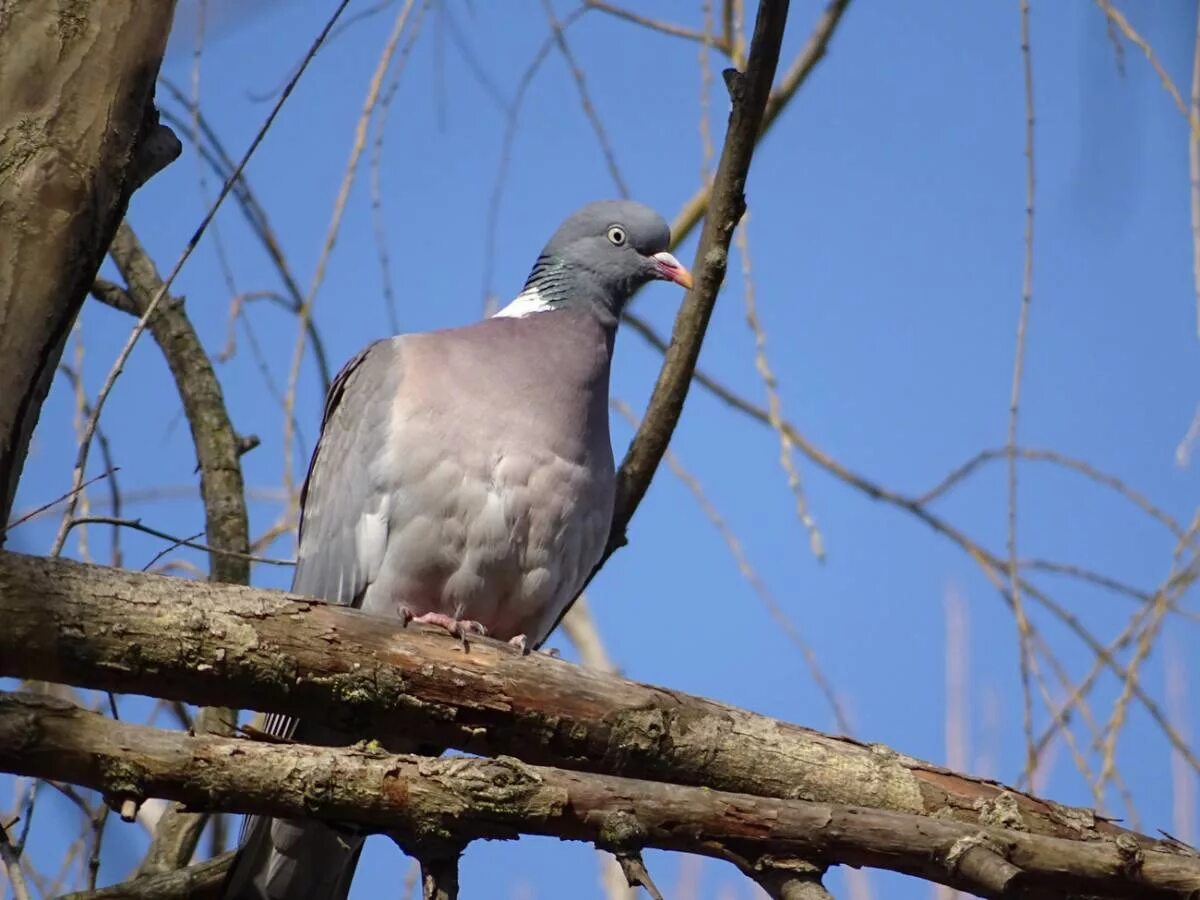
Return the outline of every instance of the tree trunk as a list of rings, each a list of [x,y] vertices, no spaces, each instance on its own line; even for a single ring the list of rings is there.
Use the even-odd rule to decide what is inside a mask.
[[[168,128],[159,125],[153,104],[154,86],[172,22],[174,1],[105,0],[101,2],[0,2],[0,527],[8,520],[29,442],[68,335],[134,189],[178,154],[180,145]]]

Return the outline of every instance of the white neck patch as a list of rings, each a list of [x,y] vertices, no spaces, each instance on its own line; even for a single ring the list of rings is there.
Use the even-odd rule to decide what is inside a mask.
[[[524,290],[508,304],[494,314],[493,318],[505,317],[522,318],[537,313],[551,311],[554,307],[543,298],[539,290],[535,287],[529,287]]]

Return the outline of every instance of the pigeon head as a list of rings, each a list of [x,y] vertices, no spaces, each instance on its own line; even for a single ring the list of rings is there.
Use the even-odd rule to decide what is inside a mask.
[[[577,211],[564,221],[543,249],[519,297],[498,314],[519,316],[587,303],[606,320],[614,321],[636,289],[653,280],[669,280],[689,289],[693,286],[691,274],[668,250],[671,230],[661,216],[644,204],[625,200],[594,202]]]

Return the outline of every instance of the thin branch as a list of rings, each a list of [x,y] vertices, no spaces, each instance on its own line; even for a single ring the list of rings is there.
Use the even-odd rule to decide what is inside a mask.
[[[606,131],[593,104],[586,83],[585,74],[575,58],[566,39],[564,28],[557,19],[550,0],[542,0],[543,8],[556,43],[576,85],[581,107],[592,128],[609,173],[620,196],[624,198],[630,197],[630,192],[621,172]]]
[[[188,538],[182,538],[146,525],[139,519],[131,519],[112,516],[94,515],[74,518],[70,521],[72,526],[88,524],[103,524],[135,530],[164,540],[171,541],[174,547],[182,546],[207,552],[211,554],[245,561],[278,566],[291,567],[296,565],[296,561],[258,556],[211,546]]]
[[[591,8],[651,30],[664,34],[710,45],[727,53],[727,45],[725,41],[717,38],[707,31],[700,31],[649,17],[611,3],[606,0],[585,0],[585,4]]]
[[[298,311],[299,327],[293,350],[285,394],[285,409],[283,443],[284,459],[283,473],[285,486],[291,492],[294,477],[292,439],[294,410],[300,370],[316,297],[324,278],[340,228],[351,188],[366,141],[370,121],[382,91],[384,79],[390,67],[414,1],[407,0],[406,4],[396,17],[369,84],[355,130],[353,144],[334,204],[324,241],[316,262],[311,282]]]
[[[1193,286],[1196,297],[1197,334],[1200,338],[1200,131],[1192,127],[1189,131],[1188,149],[1189,153],[1190,206],[1193,260]],[[1196,30],[1193,46],[1193,67],[1189,110],[1192,122],[1200,121],[1200,3],[1198,3]],[[1197,412],[1197,421],[1200,422],[1200,408]]]
[[[1194,844],[1197,836],[1196,819],[1198,806],[1195,775],[1190,771],[1181,755],[1173,750],[1170,755],[1170,764],[1173,806],[1173,830],[1180,840],[1187,844]],[[1186,737],[1189,729],[1188,679],[1186,658],[1178,643],[1172,638],[1167,639],[1165,666],[1165,691],[1169,710],[1173,719]]]
[[[136,343],[184,265],[189,258],[240,174],[260,144],[325,38],[350,0],[341,0],[332,15],[309,49],[297,71],[289,81],[236,167],[224,184],[216,199],[207,211],[159,289],[150,300],[144,312],[122,348],[96,398],[92,414],[89,418],[75,462],[73,476],[73,491],[77,492],[83,482],[91,442],[104,406]],[[74,517],[77,493],[73,493],[69,499],[54,549],[55,554],[61,551],[69,521]]]
[[[730,242],[745,209],[744,188],[773,82],[789,6],[787,0],[760,0],[746,73],[730,72],[728,83],[733,107],[725,140],[713,184],[694,266],[696,286],[686,297],[677,316],[671,341],[643,421],[621,464],[617,477],[617,500],[605,558],[624,542],[626,530],[652,479],[681,414],[701,346],[725,273]]]
[[[764,137],[826,53],[850,0],[830,0],[808,40],[769,97],[762,119],[759,140]],[[709,205],[712,184],[700,188],[685,204],[671,224],[672,248],[682,243],[700,221]]]
[[[1175,454],[1177,465],[1184,467],[1188,466],[1195,445],[1200,438],[1200,405],[1198,405],[1191,422],[1176,449]],[[1198,239],[1197,253],[1200,260],[1200,239]]]
[[[1018,447],[1015,452],[1023,460],[1049,463],[1073,471],[1119,494],[1165,527],[1178,539],[1184,536],[1184,528],[1174,517],[1116,476],[1097,468],[1087,461],[1049,449]],[[985,464],[1006,457],[1008,452],[1007,447],[983,449],[951,471],[936,485],[915,498],[918,504],[925,505],[943,495]]]
[[[502,201],[522,106],[536,74],[555,45],[555,37],[552,33],[541,44],[519,79],[513,98],[506,111],[505,131],[502,138],[496,174],[489,199],[485,229],[485,247],[483,271],[483,290],[485,305],[489,302],[490,292],[495,265],[496,238]],[[579,20],[589,9],[585,4],[575,9],[558,22],[559,31],[564,32]]]
[[[639,852],[620,852],[615,854],[615,858],[625,878],[627,885],[631,888],[642,887],[653,900],[664,900],[663,896],[652,879]]]
[[[109,476],[106,480],[109,490],[110,505],[114,515],[118,516],[122,515],[123,497],[116,474],[119,470],[106,431],[98,425],[96,431],[96,438],[100,451],[102,462]],[[82,360],[78,360],[75,368],[60,363],[59,372],[67,378],[76,392],[79,414],[85,418],[91,415],[91,407],[87,400],[82,379],[79,374],[82,369]],[[112,536],[110,564],[119,568],[123,564],[118,529],[112,529]],[[87,502],[86,492],[80,491],[81,499]]]
[[[35,518],[68,499],[74,493],[113,475],[116,470],[109,470],[92,477],[83,483],[79,488],[75,488],[42,505],[31,510],[17,517],[8,523],[0,532],[5,533],[22,524]]]
[[[834,477],[872,499],[886,503],[908,513],[960,548],[989,576],[1006,571],[1006,563],[948,520],[933,512],[916,498],[903,494],[848,467],[810,440],[790,423],[785,421],[781,424],[798,450],[811,461]],[[1123,681],[1127,674],[1126,669],[1094,634],[1081,623],[1078,617],[1026,579],[1019,582],[1023,592],[1045,609],[1081,640],[1101,668],[1109,670]],[[729,406],[763,425],[771,425],[766,410],[734,392],[703,372],[696,372],[696,381]],[[1141,686],[1134,684],[1134,694],[1171,743],[1193,767],[1200,771],[1200,762],[1186,742],[1182,740],[1156,702]],[[666,344],[648,325],[626,313],[626,322],[654,346],[660,349]],[[1189,545],[1200,524],[1197,516],[1196,528],[1181,534],[1181,543]],[[1006,589],[999,596],[1007,603],[1011,603]]]
[[[392,77],[379,102],[375,125],[375,134],[370,162],[370,201],[374,236],[381,274],[383,300],[390,327],[394,334],[400,331],[396,299],[393,284],[390,253],[387,245],[385,221],[383,213],[382,165],[384,141],[389,113],[407,60],[421,32],[425,14],[428,10],[431,0],[424,0],[415,17],[407,39],[394,64]],[[413,0],[409,0],[401,15],[407,16]]]
[[[14,900],[30,900],[30,896],[22,869],[21,856],[11,842],[7,833],[7,828],[4,823],[0,823],[0,859],[4,864],[10,884],[13,890]]]
[[[233,195],[248,224],[276,268],[290,300],[289,310],[297,314],[303,301],[303,293],[289,265],[264,208],[258,201],[250,185],[247,175],[242,171],[233,183]],[[199,156],[206,161],[219,177],[225,180],[236,167],[214,129],[210,126],[200,110],[189,109],[190,116],[199,124],[205,142],[195,146]],[[332,376],[323,340],[314,323],[309,322],[308,335],[323,392],[327,390],[332,380]],[[190,101],[168,78],[162,78],[161,82],[179,103],[189,106]],[[163,119],[183,129],[184,121],[164,109]]]
[[[1017,549],[1017,433],[1028,319],[1032,300],[1035,178],[1034,165],[1034,107],[1028,0],[1020,0],[1021,49],[1023,65],[1025,116],[1025,228],[1023,278],[1012,377],[1006,449],[1007,465],[1007,534],[1009,595],[1018,630],[1019,660],[1022,689],[1023,729],[1026,746],[1026,771],[1031,774],[1036,766],[1033,725],[1033,704],[1029,670],[1034,665],[1030,645],[1032,631],[1023,602],[1020,585]]]
[[[58,900],[193,900],[200,897],[213,897],[220,886],[236,854],[229,852],[197,864],[176,870],[141,876],[113,886],[93,891],[83,891],[64,895]]]
[[[750,562],[739,538],[705,493],[698,479],[682,465],[677,455],[668,449],[663,457],[669,468],[691,493],[705,516],[717,530],[726,544],[741,575],[758,597],[781,632],[799,650],[814,683],[830,707],[836,726],[842,734],[851,735],[853,730],[843,705],[822,667],[816,653]],[[638,422],[632,411],[623,401],[614,399],[610,405],[636,429]]]
[[[782,404],[777,380],[771,368],[766,349],[766,335],[758,315],[755,287],[749,249],[748,222],[744,219],[737,231],[735,239],[741,261],[746,320],[755,340],[755,366],[763,383],[767,395],[769,420],[778,437],[779,445],[779,461],[794,499],[797,516],[809,535],[810,550],[819,562],[825,559],[824,541],[816,521],[810,510],[799,471],[794,458],[794,448],[782,425]]]
[[[1115,24],[1126,37],[1141,50],[1152,67],[1178,109],[1188,121],[1190,130],[1193,135],[1200,135],[1200,118],[1190,112],[1181,95],[1167,71],[1150,44],[1141,36],[1124,15],[1108,0],[1096,0],[1097,4],[1109,20]]]

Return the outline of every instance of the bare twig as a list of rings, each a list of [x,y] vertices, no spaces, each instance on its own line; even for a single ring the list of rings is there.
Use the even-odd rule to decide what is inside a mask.
[[[704,24],[704,41],[697,54],[700,68],[699,131],[701,142],[701,162],[700,181],[702,185],[708,185],[712,176],[711,167],[715,152],[712,135],[711,104],[712,72],[710,48],[715,44],[713,12],[713,0],[703,0]]]
[[[1197,839],[1196,819],[1197,813],[1196,775],[1189,769],[1181,754],[1172,750],[1170,760],[1173,806],[1173,832],[1185,844],[1195,844]],[[1186,658],[1178,643],[1172,638],[1168,638],[1166,645],[1165,674],[1168,710],[1185,738],[1189,737],[1188,679]]]
[[[908,496],[851,469],[814,443],[786,420],[783,425],[798,451],[828,473],[872,499],[884,502],[908,513],[960,548],[989,576],[1006,571],[1006,563],[948,520],[934,513],[917,498]],[[1079,618],[1033,584],[1023,579],[1021,590],[1051,614],[1082,641],[1101,669],[1107,669],[1123,681],[1127,670],[1093,633],[1080,622]],[[1200,772],[1200,761],[1172,726],[1159,705],[1140,685],[1134,684],[1133,693],[1173,746]],[[702,372],[696,372],[696,381],[732,408],[769,428],[768,412]],[[660,351],[667,344],[645,322],[632,318],[626,312],[626,322]],[[1188,544],[1192,536],[1180,530],[1181,543]],[[1000,590],[1000,597],[1007,603],[1011,603],[1006,590]]]
[[[495,264],[496,235],[499,221],[500,211],[521,110],[526,95],[538,71],[555,45],[555,37],[552,33],[542,43],[522,74],[512,100],[507,109],[505,128],[500,150],[497,170],[488,204],[485,229],[485,247],[483,271],[483,292],[485,307],[489,301]],[[587,5],[578,7],[558,22],[559,31],[564,32],[582,17],[588,10]]]
[[[238,164],[225,183],[159,289],[151,299],[119,354],[97,396],[92,414],[89,418],[74,466],[73,491],[77,492],[83,482],[91,441],[104,406],[136,343],[183,266],[192,253],[240,174],[260,144],[312,59],[350,0],[341,0],[332,15],[309,49],[301,65],[287,84]],[[72,493],[55,542],[55,554],[61,551],[69,521],[74,516],[77,493]]]
[[[248,224],[276,268],[290,300],[289,310],[297,314],[303,301],[303,293],[290,267],[264,208],[258,201],[245,173],[241,171],[233,182],[233,195]],[[195,146],[199,156],[206,161],[219,177],[226,180],[237,167],[215,131],[208,123],[199,108],[189,109],[190,116],[199,126],[205,142]],[[323,340],[314,323],[309,322],[308,335],[323,392],[327,391],[332,377]],[[160,81],[181,105],[190,106],[190,100],[168,79],[164,78]],[[185,131],[185,121],[164,110],[162,118]]]
[[[193,539],[179,537],[144,524],[138,519],[131,519],[112,516],[95,515],[71,519],[71,525],[76,526],[86,524],[102,524],[131,529],[172,542],[174,547],[182,546],[207,552],[214,555],[250,562],[289,567],[297,565],[295,560],[275,559],[211,546]]]
[[[830,0],[804,46],[769,97],[763,116],[759,135],[760,139],[766,134],[826,53],[850,0]],[[672,246],[677,246],[685,240],[700,221],[708,207],[712,185],[707,185],[700,188],[685,204],[671,224]]]
[[[1185,467],[1189,464],[1195,444],[1200,438],[1200,405],[1198,405],[1191,422],[1175,451],[1176,462],[1181,467]],[[1196,250],[1200,255],[1200,245]],[[1197,295],[1200,296],[1200,290]]]
[[[746,73],[732,73],[729,83],[733,107],[724,146],[719,160],[695,261],[696,288],[689,292],[677,316],[671,342],[642,423],[619,469],[616,507],[605,558],[624,542],[626,529],[655,472],[681,414],[706,329],[725,274],[730,243],[745,208],[744,189],[777,66],[788,7],[788,0],[760,0]]]
[[[1200,118],[1190,112],[1179,91],[1164,66],[1151,46],[1132,25],[1120,10],[1115,7],[1109,0],[1096,0],[1097,4],[1109,20],[1114,23],[1124,36],[1140,49],[1160,79],[1164,87],[1179,110],[1189,122],[1189,130],[1195,135],[1200,135]]]
[[[769,420],[779,439],[779,460],[794,498],[797,516],[808,533],[810,550],[819,562],[825,559],[825,551],[823,538],[809,507],[801,478],[794,457],[794,448],[782,425],[782,404],[777,380],[771,368],[766,351],[766,335],[758,315],[755,289],[749,252],[747,221],[744,220],[738,228],[735,241],[741,258],[746,319],[755,339],[755,366],[761,378],[767,395]]]
[[[1036,765],[1033,728],[1033,705],[1030,681],[1030,667],[1034,664],[1030,647],[1031,626],[1025,611],[1020,585],[1017,549],[1017,431],[1028,318],[1032,299],[1034,220],[1034,118],[1032,68],[1030,46],[1028,0],[1020,0],[1021,48],[1023,64],[1025,115],[1026,198],[1023,279],[1012,377],[1006,450],[1007,461],[1008,547],[1009,595],[1018,630],[1023,716],[1023,729],[1026,745],[1026,771],[1032,773]]]
[[[37,517],[70,497],[72,493],[113,475],[115,470],[109,470],[94,476],[83,483],[79,488],[75,488],[42,505],[22,514],[11,521],[1,531],[6,532],[20,525]]]
[[[616,160],[614,152],[608,138],[607,133],[591,99],[583,70],[576,60],[567,42],[564,29],[557,18],[550,0],[542,0],[542,5],[557,46],[574,80],[582,109],[591,126],[611,177],[619,195],[623,198],[628,198],[630,193]]]
[[[1193,284],[1196,300],[1197,333],[1200,337],[1200,131],[1191,127],[1188,140],[1189,158],[1190,202],[1193,260]],[[1193,67],[1189,110],[1192,122],[1200,121],[1200,4],[1198,4],[1196,30],[1193,46]],[[1200,422],[1200,409],[1198,409],[1196,422]]]
[[[122,515],[123,498],[116,474],[119,470],[106,432],[98,425],[96,431],[96,439],[106,471],[110,505],[114,515],[118,516]],[[87,400],[82,379],[79,374],[82,368],[78,360],[75,369],[62,363],[58,371],[65,376],[72,385],[77,395],[78,412],[85,418],[91,415],[91,407]],[[116,567],[122,566],[119,530],[114,528],[112,532],[111,555],[110,564]],[[86,499],[86,493],[80,492],[81,498]]]
[[[814,683],[830,707],[837,728],[844,734],[853,734],[849,718],[839,697],[825,674],[814,649],[803,635],[750,562],[739,538],[709,499],[698,480],[682,464],[669,448],[663,457],[672,473],[686,486],[705,516],[717,529],[732,555],[740,573],[758,597],[784,636],[798,648]],[[623,401],[614,399],[611,406],[636,429],[638,422],[632,411]]]
[[[1111,592],[1127,596],[1143,604],[1152,604],[1155,600],[1154,592],[1143,590],[1107,575],[1073,564],[1035,558],[1021,560],[1019,564],[1022,570],[1043,572],[1071,577],[1103,588]],[[1200,623],[1200,613],[1183,607],[1173,598],[1167,597],[1168,608],[1174,613],[1191,621]]]
[[[284,463],[283,474],[285,486],[291,493],[294,481],[292,437],[295,404],[300,368],[308,335],[308,328],[317,294],[322,284],[341,225],[350,191],[366,141],[369,125],[382,91],[385,77],[390,67],[414,1],[407,0],[406,4],[396,17],[370,81],[356,127],[350,155],[339,188],[320,254],[317,259],[311,282],[298,311],[300,325],[294,345],[285,395],[285,408],[283,442]]]
[[[199,897],[212,897],[221,884],[236,854],[229,852],[197,864],[172,871],[141,876],[125,882],[95,891],[78,892],[63,896],[58,900],[192,900]]]
[[[1087,461],[1049,449],[1017,447],[1016,452],[1019,458],[1026,461],[1046,462],[1077,473],[1119,494],[1165,527],[1178,539],[1184,536],[1184,528],[1174,517],[1116,476],[1097,468]],[[914,498],[919,505],[926,505],[943,495],[985,464],[1006,457],[1008,453],[1008,448],[989,448],[978,452],[965,462],[952,470],[935,486]]]
[[[0,858],[3,862],[13,891],[14,900],[30,900],[29,890],[22,869],[21,856],[10,841],[5,823],[0,823]]]
[[[653,900],[664,900],[663,896],[652,879],[639,852],[631,851],[624,851],[614,855],[629,887],[642,887]]]
[[[404,46],[400,51],[394,67],[392,78],[379,102],[370,165],[370,187],[373,230],[381,273],[383,300],[390,327],[395,334],[400,331],[396,299],[392,281],[390,254],[387,245],[383,211],[382,168],[383,149],[388,117],[406,61],[420,34],[424,16],[430,4],[430,0],[425,0],[417,13]],[[413,0],[409,0],[401,15],[407,16]]]
[[[648,29],[669,35],[714,46],[726,52],[727,44],[707,31],[699,31],[672,23],[652,18],[618,6],[605,0],[585,0],[585,4],[589,7]]]

